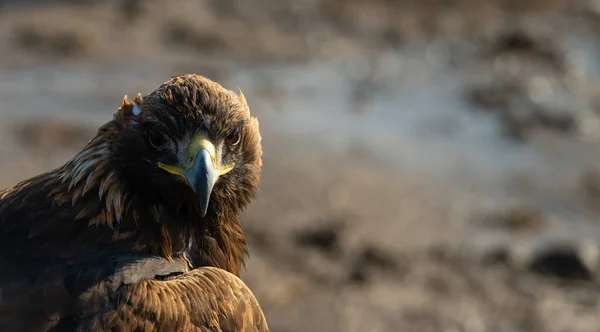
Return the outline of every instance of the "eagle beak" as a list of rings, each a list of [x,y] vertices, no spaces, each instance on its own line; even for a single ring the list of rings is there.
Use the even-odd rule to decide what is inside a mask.
[[[206,216],[211,195],[213,188],[219,177],[231,171],[234,167],[234,163],[223,166],[217,161],[217,152],[213,143],[205,135],[198,135],[192,139],[188,147],[186,165],[185,167],[170,166],[159,162],[158,167],[172,174],[183,178],[188,185],[193,189],[197,196],[201,211],[202,217]]]
[[[200,206],[202,217],[206,216],[211,193],[214,185],[219,177],[218,171],[214,168],[211,155],[208,150],[203,148],[196,155],[193,166],[189,170],[184,173],[188,183],[197,195]]]

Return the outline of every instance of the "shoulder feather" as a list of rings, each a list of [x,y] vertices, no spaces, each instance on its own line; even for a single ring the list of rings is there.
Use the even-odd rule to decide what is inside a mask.
[[[267,323],[260,305],[252,292],[242,280],[233,274],[215,267],[205,267],[161,280],[154,279],[130,284],[123,284],[112,297],[119,301],[113,301],[105,308],[81,321],[80,330],[89,331],[123,330],[136,331],[269,331]]]

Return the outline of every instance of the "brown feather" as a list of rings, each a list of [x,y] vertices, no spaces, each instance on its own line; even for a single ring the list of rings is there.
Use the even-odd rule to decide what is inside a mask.
[[[172,261],[172,243],[169,230],[168,231],[167,225],[161,225],[160,232],[161,230],[160,250],[160,254],[165,258],[170,261]]]
[[[6,273],[0,276],[3,300],[0,306],[0,331],[26,325],[41,327],[83,325],[101,330],[181,331],[268,331],[261,309],[251,292],[237,276],[248,254],[240,216],[257,191],[262,163],[258,121],[250,115],[245,97],[223,88],[218,84],[198,75],[184,75],[170,79],[144,98],[139,94],[131,101],[125,96],[112,121],[99,128],[95,137],[76,155],[64,165],[51,172],[39,175],[0,192],[0,266]],[[162,190],[139,190],[144,184],[125,171],[132,161],[122,161],[140,150],[144,137],[134,135],[142,121],[178,128],[168,135],[177,136],[210,125],[216,137],[225,137],[241,122],[242,139],[234,170],[221,177],[213,189],[209,211],[204,219],[192,204],[194,195],[175,181],[164,196],[152,196],[152,192]],[[157,265],[185,262],[183,274],[163,280],[154,280],[161,272],[152,264],[143,271],[148,278],[114,288],[116,275],[110,262],[115,257],[128,257],[133,253],[158,255],[154,261]],[[159,199],[172,197],[183,205],[171,206]],[[134,102],[143,112],[134,114]],[[189,266],[198,268],[188,273]]]
[[[99,314],[91,316],[86,322],[92,331],[106,331],[116,329],[131,331],[139,330],[146,331],[268,331],[268,326],[259,304],[249,288],[236,276],[223,270],[211,267],[197,269],[165,281],[151,280],[124,287],[117,292],[125,300]]]

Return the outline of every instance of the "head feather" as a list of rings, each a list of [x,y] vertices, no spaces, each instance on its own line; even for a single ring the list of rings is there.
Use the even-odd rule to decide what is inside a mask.
[[[246,99],[241,89],[238,88],[239,94],[238,93],[238,98],[240,102],[240,103],[246,112],[250,115],[250,112],[249,107],[247,103]]]
[[[238,264],[242,264],[247,251],[239,218],[241,213],[256,193],[262,164],[261,160],[262,152],[257,119],[250,116],[247,101],[240,89],[238,94],[198,75],[184,75],[166,82],[144,98],[139,93],[132,101],[125,95],[112,121],[99,128],[97,134],[80,153],[60,168],[46,175],[44,185],[48,197],[53,199],[55,205],[66,209],[66,205],[74,208],[73,218],[92,225],[113,228],[117,233],[121,227],[125,232],[150,230],[161,239],[152,236],[136,239],[139,248],[149,248],[157,244],[162,255],[170,256],[172,247],[178,241],[183,224],[198,230],[198,236],[205,236],[206,232],[210,232],[209,237],[216,241],[215,247],[225,256],[226,263],[210,262],[237,274]],[[135,165],[136,160],[128,159],[131,151],[141,151],[138,145],[129,143],[141,137],[135,122],[150,119],[154,121],[161,121],[180,133],[205,128],[205,119],[209,119],[217,137],[227,137],[234,125],[243,125],[243,133],[236,171],[223,178],[213,193],[213,211],[204,219],[193,214],[192,208],[174,209],[183,212],[170,215],[173,210],[160,206],[164,201],[154,201],[137,187],[131,174],[138,170]],[[4,192],[0,192],[0,196],[13,195],[20,187]],[[133,172],[124,171],[127,167],[133,167]]]

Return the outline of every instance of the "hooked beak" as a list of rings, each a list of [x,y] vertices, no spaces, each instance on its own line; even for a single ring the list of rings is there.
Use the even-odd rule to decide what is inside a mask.
[[[208,205],[213,187],[218,178],[218,174],[213,166],[211,157],[207,149],[201,149],[196,156],[195,161],[191,169],[185,172],[185,178],[190,186],[195,192],[198,197],[202,216],[203,218],[207,213]]]
[[[223,166],[220,165],[216,157],[216,148],[204,135],[198,135],[192,139],[188,148],[186,167],[182,168],[159,163],[158,167],[172,174],[182,177],[185,181],[196,194],[199,204],[202,217],[206,217],[211,194],[214,186],[220,176],[225,174],[233,169],[234,164]]]

